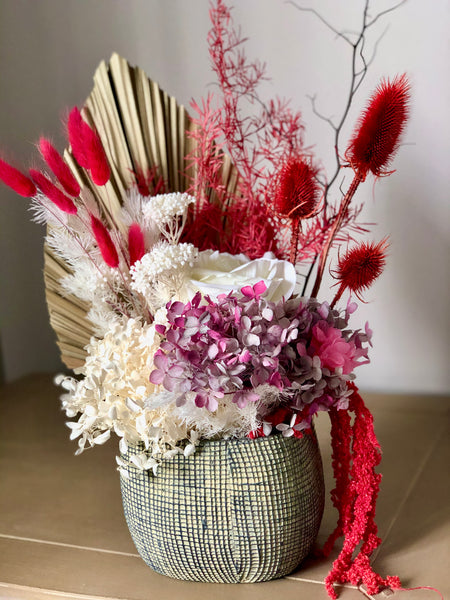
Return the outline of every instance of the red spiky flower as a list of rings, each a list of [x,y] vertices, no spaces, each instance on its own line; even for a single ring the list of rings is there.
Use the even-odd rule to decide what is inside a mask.
[[[320,197],[320,189],[317,180],[318,169],[306,158],[291,156],[281,168],[278,175],[273,200],[273,208],[277,214],[291,220],[291,238],[290,261],[295,264],[297,257],[300,221],[313,216],[317,209]]]
[[[410,87],[406,75],[396,77],[393,81],[382,80],[372,96],[365,110],[358,121],[354,134],[350,142],[345,156],[355,171],[364,178],[369,171],[376,176],[381,176],[387,174],[387,169],[399,145],[401,135],[404,130],[409,113]]]
[[[32,197],[36,195],[37,190],[33,182],[20,171],[8,163],[0,159],[0,180],[6,185],[12,189],[18,194],[24,197]]]
[[[343,257],[339,259],[338,266],[334,276],[340,283],[338,291],[332,303],[333,307],[339,299],[346,288],[356,294],[359,299],[362,292],[369,288],[382,272],[385,265],[386,253],[388,244],[385,238],[377,244],[373,243],[362,243],[350,249]]]
[[[303,158],[292,157],[281,168],[278,176],[277,187],[274,195],[273,204],[275,210],[282,216],[296,220],[308,218],[313,215],[319,202],[320,192],[316,177],[319,170],[312,165],[311,161]]]

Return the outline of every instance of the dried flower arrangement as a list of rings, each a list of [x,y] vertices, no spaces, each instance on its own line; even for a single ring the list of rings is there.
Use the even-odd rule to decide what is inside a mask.
[[[263,102],[257,88],[265,73],[263,65],[246,60],[242,39],[233,27],[229,8],[220,0],[211,10],[212,28],[207,41],[222,96],[217,106],[212,96],[192,106],[197,116],[190,134],[196,145],[189,157],[189,186],[186,192],[170,192],[160,172],[135,169],[136,184],[106,210],[78,180],[53,145],[43,137],[38,145],[48,171],[30,170],[28,176],[0,159],[0,179],[19,194],[30,198],[35,220],[47,225],[46,243],[73,271],[60,282],[66,292],[87,303],[95,334],[88,346],[86,362],[76,372],[81,378],[59,376],[58,381],[66,391],[61,402],[70,421],[71,439],[78,439],[78,452],[107,441],[113,431],[120,439],[119,471],[128,477],[124,456],[131,445],[142,444],[142,451],[131,455],[134,466],[157,474],[160,463],[178,454],[192,455],[201,439],[277,436],[300,437],[311,434],[312,418],[320,411],[328,411],[332,426],[333,467],[337,484],[331,497],[340,515],[337,526],[323,549],[329,554],[338,536],[345,535],[344,547],[325,582],[331,598],[337,598],[333,583],[364,583],[370,593],[382,586],[400,587],[397,577],[384,580],[370,569],[369,555],[380,544],[374,519],[380,476],[375,471],[381,456],[371,417],[354,384],[354,368],[367,362],[372,333],[367,324],[363,330],[349,328],[350,315],[358,308],[351,295],[359,299],[384,269],[387,242],[356,242],[356,235],[368,230],[357,222],[360,208],[351,203],[358,188],[368,175],[387,176],[408,117],[409,85],[404,75],[382,82],[372,96],[341,159],[340,133],[353,98],[367,71],[367,64],[357,73],[355,62],[366,32],[376,19],[369,20],[366,2],[363,27],[356,43],[344,37],[353,49],[353,76],[348,104],[335,131],[337,171],[327,182],[310,151],[304,148],[302,118],[280,99]],[[74,160],[96,187],[106,186],[111,173],[102,138],[75,107],[66,124]],[[332,303],[320,301],[320,288],[332,246],[349,246],[333,271],[338,288]],[[337,175],[344,167],[353,171],[353,181],[337,203],[330,200]],[[230,155],[240,177],[233,192],[223,185],[224,152]],[[345,308],[336,307],[346,291],[350,296]]]

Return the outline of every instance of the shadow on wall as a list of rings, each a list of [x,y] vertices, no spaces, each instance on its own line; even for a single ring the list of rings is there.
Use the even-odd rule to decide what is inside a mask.
[[[439,198],[439,189],[433,195],[433,170],[418,164],[410,167],[411,178],[400,180],[393,177],[391,184],[392,196],[383,205],[384,212],[383,221],[387,224],[392,241],[389,254],[392,266],[389,294],[398,307],[389,312],[393,319],[391,326],[398,329],[399,345],[394,351],[399,351],[402,337],[408,348],[404,348],[405,360],[410,363],[409,370],[412,378],[411,389],[431,389],[450,390],[450,381],[448,369],[450,320],[448,311],[450,283],[448,264],[450,245],[448,233],[448,210],[443,198]],[[411,337],[416,343],[410,347]]]

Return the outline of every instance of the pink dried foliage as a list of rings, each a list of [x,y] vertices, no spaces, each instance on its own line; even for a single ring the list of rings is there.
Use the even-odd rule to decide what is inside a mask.
[[[102,221],[93,215],[91,215],[91,228],[102,256],[106,264],[111,267],[114,268],[118,267],[119,263],[119,257],[115,246],[110,234],[106,227],[102,222]]]
[[[293,113],[286,101],[276,98],[264,103],[259,95],[258,86],[265,78],[265,66],[257,61],[247,60],[243,47],[245,40],[233,26],[230,10],[222,0],[218,0],[216,5],[211,8],[210,15],[212,26],[208,36],[209,51],[218,80],[221,95],[220,108],[213,110],[211,96],[201,107],[193,104],[198,116],[194,121],[198,129],[190,134],[197,140],[199,151],[191,154],[190,159],[194,172],[192,190],[198,190],[206,180],[209,189],[203,191],[195,209],[197,217],[205,203],[210,202],[211,190],[215,193],[215,198],[224,213],[225,234],[220,241],[219,250],[246,252],[252,258],[260,257],[266,251],[275,249],[278,256],[284,252],[278,246],[274,223],[264,204],[272,183],[272,178],[291,153],[299,153],[303,145],[302,135],[303,131],[299,113]],[[236,194],[230,195],[225,194],[220,170],[221,164],[220,153],[222,149],[228,151],[238,172],[239,180]]]
[[[77,208],[73,200],[61,191],[53,182],[40,172],[34,169],[30,169],[30,175],[45,196],[52,202],[62,211],[69,214],[77,214]]]
[[[39,148],[43,158],[66,192],[73,197],[78,197],[80,193],[80,187],[77,181],[71,172],[68,166],[50,141],[43,137],[41,137],[39,144]]]
[[[201,250],[210,249],[222,251],[230,251],[229,240],[230,235],[229,228],[231,222],[228,216],[229,205],[236,199],[226,189],[222,179],[223,153],[223,137],[219,122],[220,110],[212,107],[213,97],[209,93],[207,98],[202,100],[201,106],[192,101],[191,106],[197,115],[193,120],[193,127],[188,133],[194,149],[187,157],[186,172],[191,180],[187,191],[196,198],[196,204],[189,209],[187,225],[184,230],[183,241],[189,241],[195,245]]]
[[[1,159],[0,160],[0,180],[18,194],[24,197],[33,197],[36,193],[36,187],[32,181],[20,171],[8,163]]]

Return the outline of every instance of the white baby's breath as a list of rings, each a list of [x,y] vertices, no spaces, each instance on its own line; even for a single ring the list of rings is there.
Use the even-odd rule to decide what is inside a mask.
[[[143,256],[131,269],[131,288],[142,295],[153,312],[166,304],[169,300],[180,297],[180,291],[186,282],[186,274],[193,265],[198,255],[198,250],[190,243],[171,244],[163,241],[154,246],[152,250]]]
[[[161,194],[150,198],[143,208],[143,213],[145,217],[150,218],[161,228],[171,224],[175,217],[184,217],[187,211],[189,205],[195,202],[195,198],[187,193],[174,192],[176,193]]]

